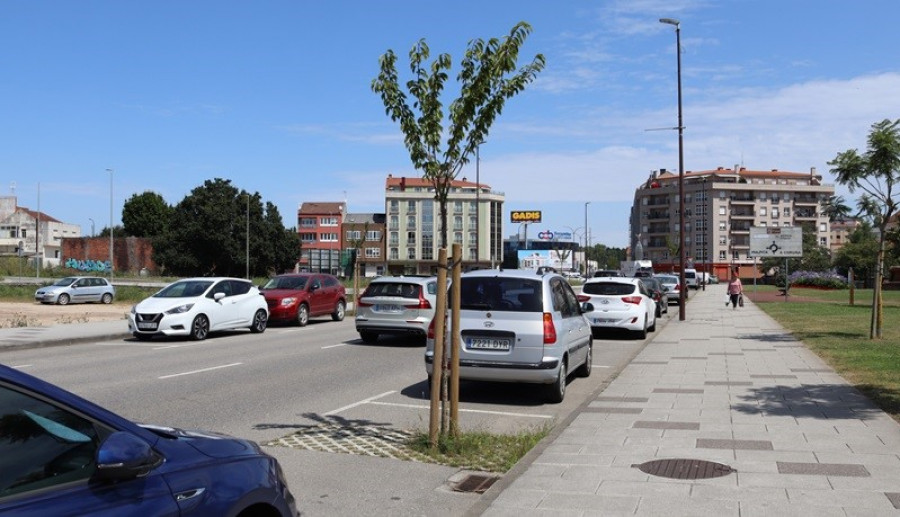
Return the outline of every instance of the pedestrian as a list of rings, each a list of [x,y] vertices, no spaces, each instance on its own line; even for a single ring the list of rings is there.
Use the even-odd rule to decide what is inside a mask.
[[[742,284],[738,276],[738,272],[736,269],[733,273],[732,280],[728,283],[727,292],[730,298],[730,302],[734,310],[736,309],[742,296]]]

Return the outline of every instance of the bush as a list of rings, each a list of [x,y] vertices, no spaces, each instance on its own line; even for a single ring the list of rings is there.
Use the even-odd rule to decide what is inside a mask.
[[[789,278],[791,286],[824,288],[835,289],[843,289],[848,288],[848,282],[846,277],[841,276],[834,272],[796,271],[790,274]]]

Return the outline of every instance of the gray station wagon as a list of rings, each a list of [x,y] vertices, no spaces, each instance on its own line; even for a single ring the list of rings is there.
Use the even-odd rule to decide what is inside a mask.
[[[35,300],[42,303],[66,305],[70,303],[79,303],[100,302],[108,305],[113,301],[115,294],[115,288],[107,279],[100,277],[79,277],[65,277],[48,286],[37,289],[35,293]]]

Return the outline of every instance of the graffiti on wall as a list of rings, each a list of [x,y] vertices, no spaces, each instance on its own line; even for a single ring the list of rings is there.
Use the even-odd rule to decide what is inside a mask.
[[[65,267],[85,272],[107,272],[111,270],[111,264],[109,260],[104,261],[96,260],[79,260],[72,258],[70,258],[65,261]]]

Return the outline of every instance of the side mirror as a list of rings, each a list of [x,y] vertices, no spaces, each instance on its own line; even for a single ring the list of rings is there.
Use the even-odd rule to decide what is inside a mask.
[[[213,299],[217,302],[218,302],[226,296],[224,292],[216,292],[215,294],[214,292]]]
[[[130,433],[120,431],[112,434],[101,444],[96,454],[97,468],[93,478],[100,480],[113,481],[131,479],[146,475],[154,468],[162,463],[163,458],[153,450],[147,442]]]

